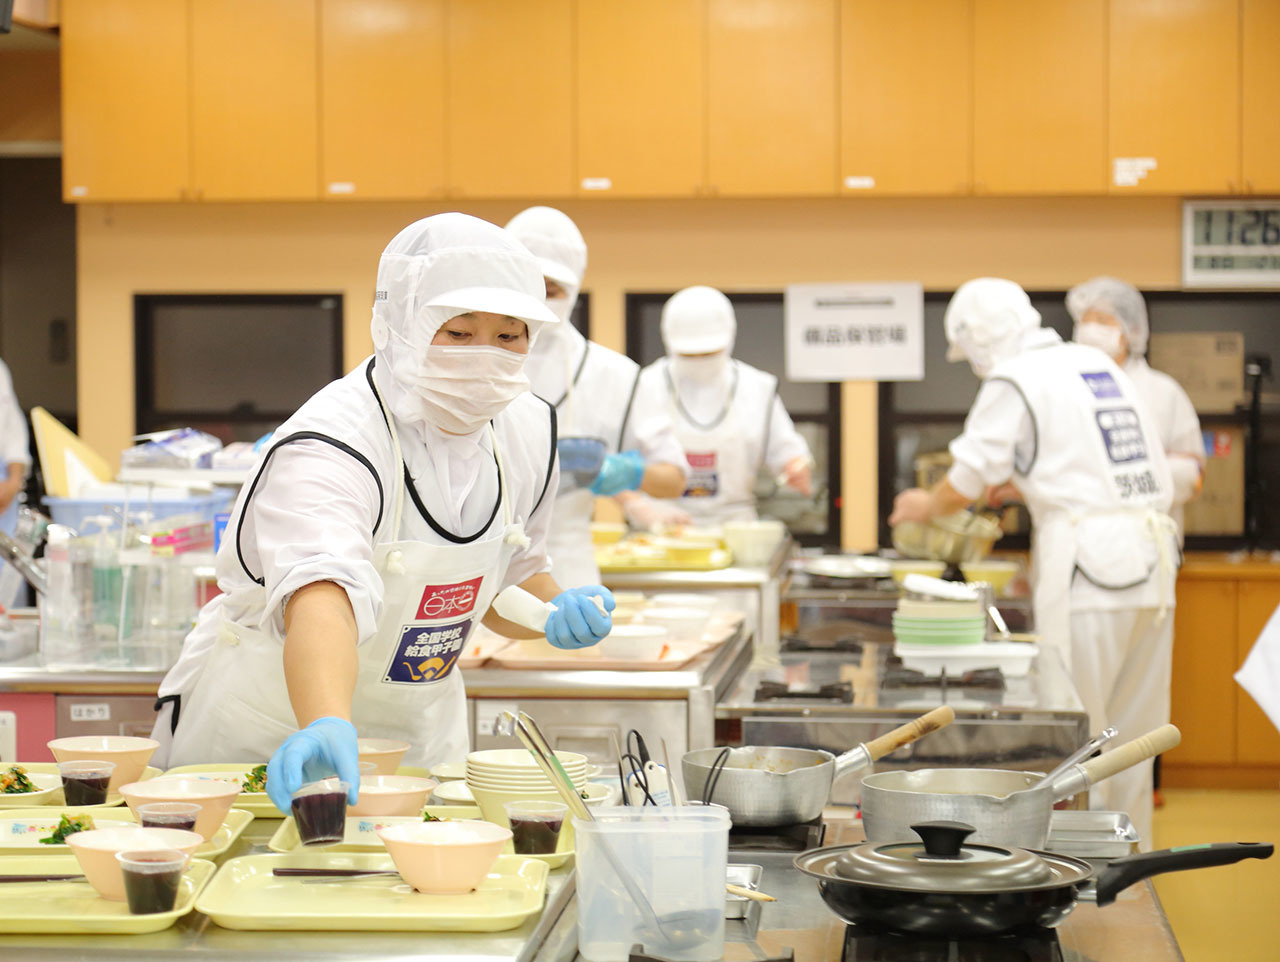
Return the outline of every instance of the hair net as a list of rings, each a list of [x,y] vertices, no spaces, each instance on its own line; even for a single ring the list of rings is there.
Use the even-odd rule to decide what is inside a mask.
[[[1039,326],[1041,316],[1032,306],[1026,292],[1014,282],[995,278],[978,278],[964,283],[956,292],[947,306],[944,318],[944,326],[949,345],[948,360],[968,359],[979,377],[985,377],[996,364],[1017,354],[1019,342],[1025,333]]]
[[[731,352],[736,334],[736,319],[732,304],[722,292],[708,286],[695,286],[678,291],[663,306],[661,317],[661,334],[667,354],[705,354],[720,351]]]
[[[1128,342],[1129,355],[1140,357],[1146,354],[1149,331],[1149,323],[1144,299],[1140,291],[1128,282],[1108,276],[1098,276],[1075,286],[1066,294],[1066,307],[1075,322],[1079,324],[1084,314],[1091,309],[1099,310],[1113,317],[1121,323]]]

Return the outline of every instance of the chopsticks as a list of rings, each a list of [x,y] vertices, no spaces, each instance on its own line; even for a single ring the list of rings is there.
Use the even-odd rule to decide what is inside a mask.
[[[728,893],[754,901],[767,902],[774,902],[778,900],[775,897],[761,892],[731,883],[726,883],[725,888]]]
[[[6,874],[0,876],[0,883],[8,883],[60,881],[85,881],[87,877],[82,874],[50,875],[36,875]]]
[[[325,868],[284,867],[277,867],[272,870],[273,876],[302,877],[355,877],[377,875],[397,875],[397,871],[391,870]]]

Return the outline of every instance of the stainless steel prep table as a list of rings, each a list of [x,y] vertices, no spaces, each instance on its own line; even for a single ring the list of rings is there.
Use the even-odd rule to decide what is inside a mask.
[[[726,922],[725,961],[743,962],[781,955],[789,948],[794,949],[796,962],[824,962],[868,958],[948,962],[955,959],[988,959],[1027,958],[1017,954],[951,954],[944,945],[941,954],[905,951],[907,944],[899,945],[897,954],[851,956],[845,944],[847,927],[821,900],[816,882],[793,869],[791,853],[730,851],[730,862],[758,864],[764,869],[758,888],[778,898],[777,903],[752,903],[746,920]],[[1082,901],[1056,930],[1062,962],[1181,962],[1183,958],[1151,883],[1147,880],[1123,892],[1115,903],[1101,910],[1092,902]],[[576,902],[571,900],[548,934],[534,962],[573,962],[578,959]],[[861,823],[850,819],[828,820],[826,845],[855,843],[863,838]]]

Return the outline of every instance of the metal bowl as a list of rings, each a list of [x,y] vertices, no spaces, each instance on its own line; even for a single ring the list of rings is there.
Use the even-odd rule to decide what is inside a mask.
[[[1003,533],[998,521],[985,516],[962,511],[951,515],[935,518],[926,523],[902,522],[892,529],[893,545],[898,552],[907,557],[940,561],[951,564],[979,561],[985,558]]]

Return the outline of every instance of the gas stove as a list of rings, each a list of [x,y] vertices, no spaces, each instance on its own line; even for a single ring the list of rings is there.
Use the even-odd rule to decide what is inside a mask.
[[[824,819],[820,816],[812,821],[783,826],[763,827],[735,826],[730,828],[728,845],[730,853],[754,852],[798,853],[822,846],[825,833]]]
[[[841,962],[1063,962],[1064,957],[1057,934],[1053,930],[1043,929],[1033,933],[982,939],[948,939],[874,932],[849,924],[846,929]]]

